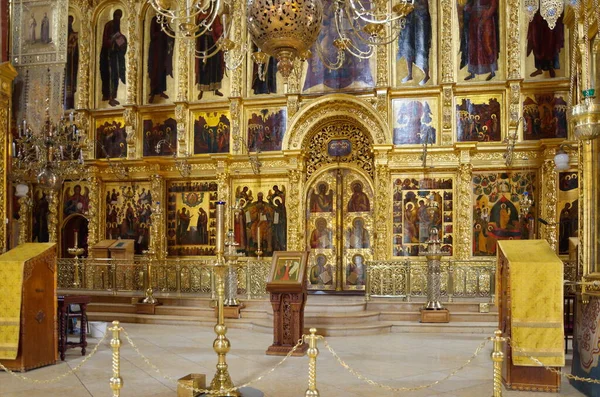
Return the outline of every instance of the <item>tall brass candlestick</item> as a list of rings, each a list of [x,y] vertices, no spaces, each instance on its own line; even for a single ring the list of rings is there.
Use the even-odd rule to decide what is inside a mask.
[[[217,370],[211,383],[211,387],[212,391],[209,395],[224,397],[236,397],[240,395],[237,391],[231,390],[234,386],[228,371],[228,366],[226,362],[226,355],[230,349],[230,343],[226,336],[227,328],[224,323],[224,275],[226,268],[223,257],[224,253],[224,214],[225,202],[216,202],[216,250],[217,262],[215,266],[218,306],[218,316],[217,323],[214,328],[217,337],[213,343],[213,347],[218,356]]]
[[[74,234],[74,247],[68,248],[67,251],[70,255],[74,255],[74,275],[73,288],[79,288],[81,284],[80,282],[79,265],[79,256],[83,254],[86,251],[82,248],[78,248],[78,233],[75,229]]]

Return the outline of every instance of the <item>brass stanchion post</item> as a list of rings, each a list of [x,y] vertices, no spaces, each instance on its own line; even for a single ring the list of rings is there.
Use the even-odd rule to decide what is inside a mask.
[[[494,345],[492,356],[493,364],[493,397],[502,397],[502,363],[504,359],[504,355],[502,345],[502,343],[506,341],[506,337],[502,337],[502,331],[496,330],[494,333],[495,336],[489,339],[493,341]]]
[[[310,335],[303,336],[305,340],[309,345],[307,352],[309,359],[309,371],[308,388],[305,393],[305,397],[319,397],[319,392],[316,386],[316,362],[319,351],[317,347],[317,341],[320,336],[316,335],[317,329],[312,327],[310,330]]]
[[[113,375],[110,379],[110,386],[113,391],[113,397],[120,397],[120,390],[123,386],[123,380],[120,376],[120,348],[121,344],[120,337],[120,332],[121,328],[118,321],[113,321],[112,326],[107,330],[112,331],[113,335],[110,344],[113,350],[112,357],[112,365]]]
[[[236,397],[240,395],[237,391],[231,390],[234,386],[228,371],[228,366],[226,362],[226,355],[230,349],[230,343],[226,336],[227,328],[224,323],[224,277],[227,267],[224,262],[224,210],[225,202],[220,201],[216,203],[216,250],[217,262],[215,266],[218,312],[218,318],[217,323],[214,328],[217,337],[213,343],[213,347],[218,356],[217,370],[211,382],[211,390],[210,395],[222,397]]]

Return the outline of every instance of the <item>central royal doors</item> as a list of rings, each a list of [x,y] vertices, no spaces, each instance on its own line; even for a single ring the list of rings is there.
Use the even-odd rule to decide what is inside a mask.
[[[373,232],[373,191],[370,180],[357,170],[344,168],[336,168],[321,173],[310,182],[306,194],[306,246],[310,253],[308,267],[309,289],[328,291],[361,291],[365,290],[366,274],[366,262],[372,260]]]

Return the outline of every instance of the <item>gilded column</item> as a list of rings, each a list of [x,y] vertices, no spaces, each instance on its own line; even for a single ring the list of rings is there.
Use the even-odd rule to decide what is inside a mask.
[[[542,188],[538,200],[540,208],[540,215],[543,219],[547,220],[549,224],[540,228],[540,238],[546,239],[555,252],[557,248],[557,212],[556,208],[557,204],[557,173],[553,158],[555,150],[554,148],[547,148],[544,153],[546,158],[542,166],[541,184]]]
[[[164,214],[166,209],[166,203],[163,202],[163,198],[166,197],[165,190],[165,180],[160,174],[153,174],[151,178],[151,187],[152,197],[156,199],[152,204],[151,226],[154,230],[152,237],[157,236],[150,241],[151,247],[154,251],[157,259],[161,260],[166,258],[166,239]],[[156,208],[161,208],[161,211],[157,211]]]
[[[453,8],[455,5],[455,1],[451,0],[441,0],[441,12],[442,16],[441,21],[441,31],[440,35],[441,39],[441,65],[441,84],[451,84],[455,81],[454,77],[455,61],[455,54],[453,50],[453,44],[452,40],[453,36]],[[432,56],[433,59],[436,56]]]
[[[2,167],[0,170],[0,182],[2,187],[0,190],[0,211],[2,218],[0,224],[0,252],[5,252],[7,247],[7,223],[3,220],[8,218],[8,208],[5,194],[8,190],[9,185],[7,177],[7,171],[9,158],[7,152],[8,142],[7,144],[8,130],[8,112],[9,104],[8,97],[3,91],[0,95],[0,156],[2,159]]]
[[[455,216],[456,228],[456,238],[454,241],[454,252],[456,260],[465,260],[470,258],[471,254],[472,239],[471,218],[472,212],[471,205],[471,184],[473,171],[471,162],[464,162],[461,157],[461,163],[458,168],[457,183],[457,196],[462,199],[454,201],[458,208]],[[470,157],[467,152],[466,157]]]
[[[30,229],[32,212],[31,199],[29,195],[22,197],[18,200],[20,206],[19,209],[19,231],[18,244],[22,244],[31,241],[31,233]]]
[[[245,15],[244,0],[234,0],[232,14],[233,19],[232,32],[230,33],[230,37],[239,38],[239,43],[236,43],[236,47],[232,50],[231,50],[233,62],[234,62],[247,54],[243,53],[248,51],[247,46],[241,44],[248,42],[245,36],[246,32],[243,28],[243,22]],[[231,91],[231,97],[241,97],[244,88],[243,73],[243,67],[238,67],[229,71],[230,75]],[[246,65],[245,64],[242,60],[242,65]]]
[[[187,102],[188,100],[190,64],[194,64],[194,59],[190,60],[190,54],[193,54],[193,49],[196,42],[192,39],[187,39],[179,37],[176,39],[177,59],[177,95],[176,102]]]
[[[0,220],[0,252],[5,252],[7,248],[7,222],[4,220],[8,219],[8,197],[4,196],[8,189],[9,183],[8,179],[9,157],[8,148],[10,143],[9,138],[11,135],[9,131],[9,111],[11,104],[11,92],[12,82],[17,75],[16,69],[9,63],[0,64],[0,157],[2,160],[2,166],[0,169],[0,182],[1,186],[0,193],[0,213],[2,218]]]
[[[388,46],[384,45],[377,46],[376,62],[377,64],[377,87],[389,87],[389,74],[391,69],[389,63],[389,59],[387,51]],[[392,10],[387,9],[387,0],[376,0],[376,7],[384,13],[384,14]],[[388,120],[385,117],[384,120]]]
[[[90,190],[89,193],[89,202],[87,218],[88,218],[88,247],[92,247],[98,243],[101,239],[100,235],[101,213],[99,210],[100,206],[100,199],[101,195],[100,190],[100,178],[96,176],[97,171],[97,167],[90,167],[88,170],[88,185]],[[93,250],[88,249],[88,256],[91,256]]]
[[[520,100],[521,92],[521,87],[520,82],[511,82],[510,85],[509,111],[509,133],[518,133],[519,123],[519,117],[521,106]]]
[[[218,201],[223,201],[226,203],[226,207],[224,225],[230,225],[230,219],[231,211],[228,209],[234,204],[230,202],[230,178],[229,171],[227,165],[224,161],[217,161],[217,172],[216,174],[218,191],[217,192]]]
[[[138,21],[142,21],[141,14],[141,5],[143,2],[136,0],[127,0],[128,12],[128,35],[127,48],[126,69],[127,105],[133,105],[138,104],[138,74],[139,76],[138,68],[141,59],[139,45],[140,42]]]
[[[520,0],[508,0],[508,13],[506,29],[507,35],[506,39],[507,43],[506,47],[507,49],[507,63],[508,67],[507,80],[513,80],[522,78],[520,71],[521,67],[521,61],[520,34],[521,30],[519,21],[520,17]]]
[[[48,224],[49,242],[58,243],[58,214],[59,196],[55,190],[49,190],[47,194],[48,204]]]
[[[95,158],[95,143],[93,134],[88,134],[91,130],[90,125],[90,116],[88,111],[78,111],[75,116],[75,122],[79,129],[81,143],[81,150],[82,150],[84,159],[90,160]]]
[[[191,153],[188,149],[188,142],[189,140],[187,135],[188,115],[188,108],[187,104],[182,102],[183,103],[177,103],[175,109],[175,117],[177,124],[177,157],[187,157],[188,153]]]
[[[375,155],[374,201],[375,205],[374,210],[374,221],[375,229],[370,233],[374,233],[374,260],[385,260],[391,256],[391,251],[390,216],[392,212],[391,203],[391,188],[390,190],[391,177],[388,154],[393,149],[393,145],[379,145],[374,147]]]
[[[453,142],[452,122],[455,112],[453,106],[453,85],[442,85],[442,125],[441,144],[444,146],[451,146]]]
[[[302,67],[304,63],[297,60],[294,63],[294,68],[286,84],[287,106],[287,111],[288,119],[291,119],[299,110],[301,106],[300,92],[301,92],[300,86],[302,74]],[[313,54],[314,57],[319,55]]]
[[[385,260],[391,256],[391,251],[390,244],[391,236],[389,228],[390,218],[390,214],[392,213],[390,191],[391,176],[388,164],[379,164],[376,166],[375,185],[375,190],[376,194],[375,201],[376,204],[375,209],[375,229],[374,260]]]
[[[127,159],[134,159],[137,157],[136,150],[136,146],[137,138],[136,134],[137,124],[137,109],[134,107],[126,107],[123,113],[125,124],[126,137],[127,149]]]
[[[305,249],[302,236],[304,235],[304,223],[303,221],[301,200],[302,194],[303,176],[301,171],[297,169],[288,171],[289,188],[289,192],[287,204],[288,223],[288,250],[296,251]]]
[[[232,98],[230,101],[231,130],[233,146],[233,154],[240,154],[241,150],[240,143],[241,138],[242,140],[241,127],[241,111],[242,103],[241,98]]]
[[[77,89],[78,93],[76,107],[78,109],[86,109],[90,108],[91,99],[90,84],[91,52],[90,45],[92,42],[92,23],[91,19],[92,13],[89,0],[70,0],[71,5],[79,9],[79,16],[81,20],[78,36],[79,58]]]

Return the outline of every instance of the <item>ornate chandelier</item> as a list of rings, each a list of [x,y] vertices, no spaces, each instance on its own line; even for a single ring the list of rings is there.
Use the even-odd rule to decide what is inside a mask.
[[[50,107],[50,76],[48,76],[48,86],[45,94],[40,83],[34,84],[29,91],[28,76],[25,80],[25,90],[27,94],[25,116],[18,129],[18,137],[13,141],[12,148],[13,157],[11,174],[14,180],[22,182],[35,179],[42,188],[52,190],[60,188],[62,182],[66,177],[73,178],[82,178],[84,174],[84,164],[81,135],[73,119],[73,112],[69,115],[68,119],[58,114],[52,115]]]
[[[312,56],[310,49],[318,38],[323,22],[324,13],[322,0],[247,0],[247,26],[250,38],[259,47],[259,52],[253,54],[252,59],[260,65],[268,59],[267,55],[276,58],[278,62],[278,71],[286,78],[290,76],[295,58],[303,60]],[[344,63],[346,53],[362,59],[369,58],[375,53],[374,49],[379,45],[385,45],[395,40],[404,26],[404,17],[414,9],[414,0],[400,0],[388,10],[372,6],[370,0],[327,0],[327,8],[332,7],[333,19],[330,23],[337,36],[332,44],[337,50],[337,58],[333,60],[327,58],[319,45],[315,47],[326,68],[339,69]],[[222,31],[220,37],[211,48],[195,52],[196,57],[206,60],[223,50],[227,69],[233,69],[239,66],[247,48],[246,44],[238,45],[241,40],[237,37],[230,37],[232,20],[228,15],[234,0],[147,0],[158,13],[158,19],[166,33],[172,36],[193,39],[209,32]],[[236,59],[231,53],[237,49],[242,50]],[[221,28],[213,30],[214,24],[220,24]]]

